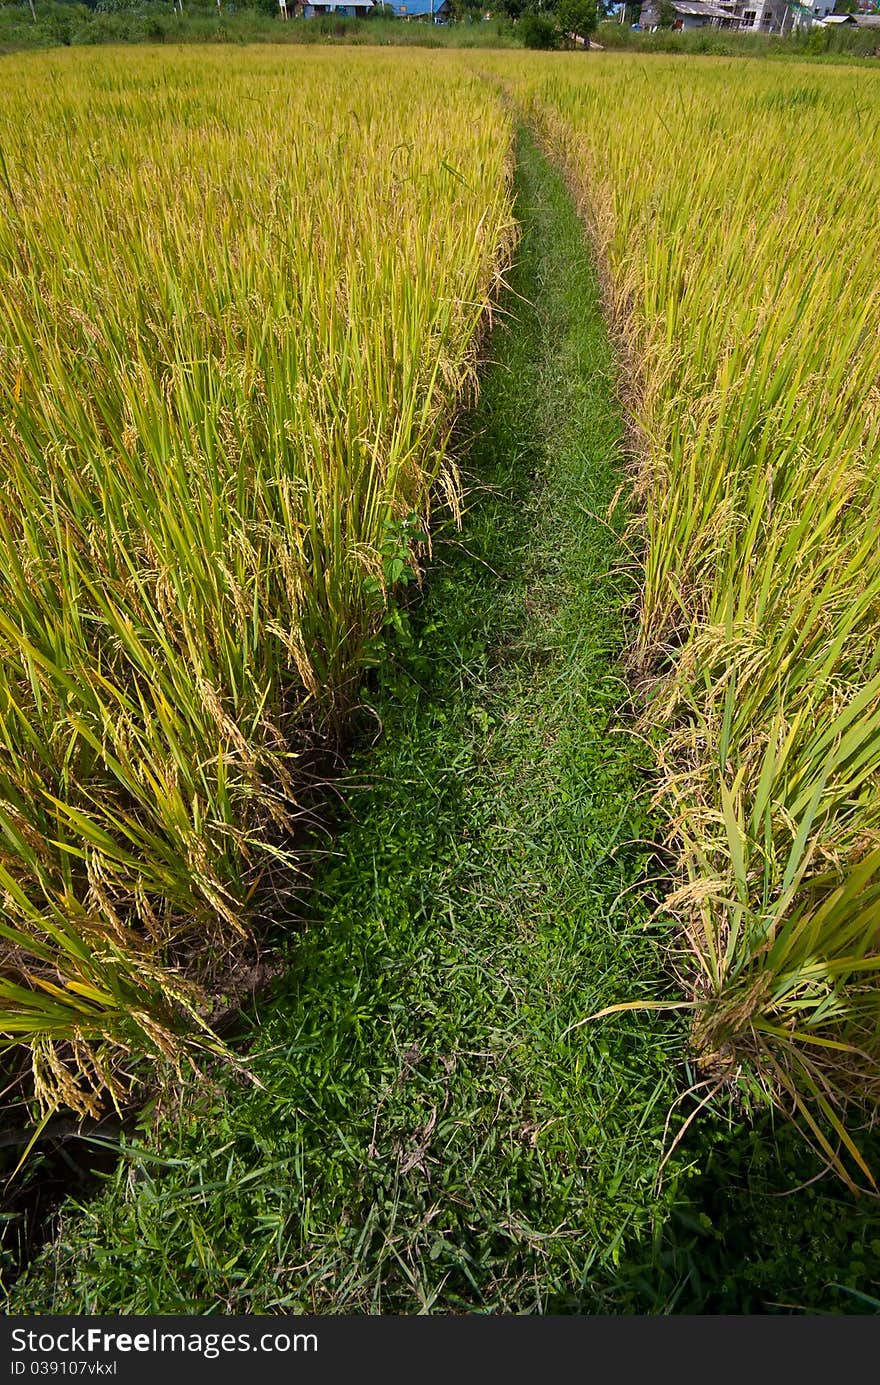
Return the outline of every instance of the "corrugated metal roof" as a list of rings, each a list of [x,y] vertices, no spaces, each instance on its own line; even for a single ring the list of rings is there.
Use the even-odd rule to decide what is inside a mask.
[[[852,17],[857,25],[861,27],[880,29],[880,14],[853,14]]]
[[[724,18],[729,17],[729,12],[722,9],[715,4],[705,3],[701,0],[673,0],[674,9],[676,13],[693,17]]]
[[[448,0],[433,0],[433,4],[428,0],[389,0],[395,12],[399,17],[426,17],[432,14],[437,15],[443,11],[448,12],[449,6]]]
[[[707,0],[672,0],[674,10],[677,14],[687,17],[695,17],[727,19],[730,17],[730,10],[723,9]],[[658,10],[659,6],[656,0],[648,0],[641,6],[642,14],[646,16]]]

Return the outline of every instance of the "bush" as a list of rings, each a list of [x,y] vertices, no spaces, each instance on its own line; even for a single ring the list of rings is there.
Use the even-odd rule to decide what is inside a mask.
[[[548,17],[532,12],[527,12],[520,20],[518,25],[520,36],[525,47],[532,49],[549,50],[558,47],[558,33],[555,25]]]
[[[341,39],[346,37],[355,21],[350,21],[344,16],[320,16],[317,20],[312,22],[317,24],[320,34],[325,37]]]

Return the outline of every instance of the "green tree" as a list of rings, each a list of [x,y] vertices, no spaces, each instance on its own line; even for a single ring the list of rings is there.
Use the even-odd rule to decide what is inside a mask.
[[[552,49],[558,47],[558,35],[556,25],[548,15],[529,10],[520,19],[517,27],[525,47],[537,49]]]
[[[583,39],[586,44],[597,23],[597,11],[596,0],[557,0],[556,11],[557,20],[564,36]]]
[[[671,0],[660,0],[658,7],[658,19],[659,27],[665,29],[669,29],[673,28],[675,21],[675,12],[674,5]]]

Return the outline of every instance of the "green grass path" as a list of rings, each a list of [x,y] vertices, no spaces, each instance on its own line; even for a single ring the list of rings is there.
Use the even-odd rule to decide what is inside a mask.
[[[159,1155],[135,1145],[99,1198],[64,1217],[60,1237],[17,1288],[17,1311],[160,1312],[250,1311],[599,1310],[622,1307],[614,1267],[627,1245],[646,1237],[676,1188],[673,1166],[658,1204],[652,1191],[683,1044],[682,1025],[668,1016],[627,1016],[564,1033],[574,1021],[613,1001],[666,994],[659,948],[633,885],[643,867],[642,766],[637,742],[617,727],[625,692],[616,661],[626,639],[624,612],[633,595],[619,538],[604,517],[621,479],[621,423],[591,257],[563,182],[526,138],[520,149],[517,201],[523,236],[503,314],[492,333],[479,408],[465,425],[459,453],[471,489],[464,529],[440,535],[425,591],[368,697],[384,727],[377,745],[356,754],[331,855],[319,867],[306,930],[291,941],[286,978],[257,1007],[242,1041],[262,1089],[221,1073],[186,1093],[183,1117],[167,1124]]]

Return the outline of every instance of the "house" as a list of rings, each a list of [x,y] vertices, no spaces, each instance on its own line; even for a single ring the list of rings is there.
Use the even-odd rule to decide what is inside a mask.
[[[832,27],[845,26],[880,30],[880,13],[856,13],[839,14],[827,13],[823,18],[823,26]]]
[[[778,31],[783,34],[791,32],[808,30],[815,25],[821,26],[826,16],[834,11],[834,0],[788,0],[787,6],[779,6],[784,12]]]
[[[711,3],[700,3],[696,0],[672,0],[675,13],[674,29],[685,30],[709,26],[719,28],[782,35],[789,33],[795,27],[808,27],[813,22],[818,22],[833,9],[834,0],[759,0],[715,0]],[[641,9],[641,27],[654,30],[659,24],[660,0],[646,0]]]
[[[677,30],[687,30],[714,25],[716,28],[724,13],[717,4],[708,3],[707,0],[673,0],[674,19],[672,27]],[[654,30],[660,26],[660,7],[659,0],[647,0],[641,7],[640,23],[641,29]]]
[[[795,23],[795,12],[800,9],[808,9],[806,5],[791,4],[786,0],[737,0],[725,5],[729,16],[729,26],[742,31],[760,32],[766,34],[785,34],[790,32]],[[817,6],[824,12],[833,9],[834,0],[816,0]]]
[[[809,28],[814,24],[818,24],[829,14],[833,12],[834,6],[834,0],[807,0],[807,3],[792,3],[793,27],[800,29]]]
[[[311,18],[323,16],[344,17],[365,17],[373,7],[374,0],[327,0],[322,3],[312,3],[308,0],[295,6],[295,12],[301,14],[306,18]],[[291,8],[289,0],[287,8]]]
[[[849,27],[855,27],[880,30],[880,14],[874,13],[861,13],[855,12],[844,14],[828,14],[824,20],[824,24],[830,27],[836,27],[842,25]]]
[[[672,0],[674,15],[673,28],[677,30],[688,30],[709,26],[720,27],[721,21],[728,17],[719,4],[709,3],[705,0]],[[641,6],[640,23],[642,29],[653,30],[659,27],[660,19],[660,7],[659,0],[648,0]]]
[[[450,0],[388,0],[396,16],[405,19],[429,20],[435,23],[443,23],[448,22],[450,14]]]

